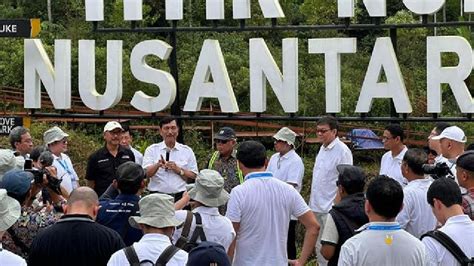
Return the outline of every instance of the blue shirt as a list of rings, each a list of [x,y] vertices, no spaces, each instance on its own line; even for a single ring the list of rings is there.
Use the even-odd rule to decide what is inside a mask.
[[[97,217],[96,222],[112,229],[119,233],[127,246],[139,241],[143,234],[141,230],[131,227],[128,221],[130,216],[139,216],[139,209],[138,202],[140,198],[136,195],[119,194],[115,199],[106,200],[106,199],[100,201],[100,207]]]

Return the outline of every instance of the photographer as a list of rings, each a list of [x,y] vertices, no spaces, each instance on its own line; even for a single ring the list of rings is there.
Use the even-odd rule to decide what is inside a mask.
[[[26,258],[32,241],[40,230],[54,223],[59,219],[60,215],[54,211],[46,211],[42,208],[38,209],[32,206],[35,197],[42,188],[46,187],[54,204],[59,205],[64,202],[64,198],[48,186],[49,181],[47,175],[49,175],[49,179],[56,178],[56,170],[53,166],[44,167],[48,173],[43,175],[41,182],[33,182],[34,176],[31,172],[15,170],[10,171],[5,174],[0,184],[0,188],[6,189],[9,196],[17,200],[22,207],[21,215],[17,222],[5,233],[3,240],[3,248],[15,253]]]
[[[452,126],[446,128],[442,131],[440,135],[430,138],[433,140],[439,140],[440,144],[441,153],[443,157],[444,157],[448,160],[447,164],[454,177],[456,176],[456,161],[459,156],[464,153],[464,147],[467,139],[462,129],[456,126]]]

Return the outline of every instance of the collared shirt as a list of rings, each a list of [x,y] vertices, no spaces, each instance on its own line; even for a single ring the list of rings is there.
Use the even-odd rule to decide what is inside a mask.
[[[219,214],[217,207],[211,207],[201,206],[196,208],[191,212],[200,214],[202,219],[202,225],[205,236],[207,241],[215,242],[221,244],[225,249],[227,251],[235,236],[235,232],[232,224],[230,220],[226,217]],[[185,222],[187,214],[187,211],[183,210],[179,210],[175,212],[175,217],[180,221]],[[175,230],[172,239],[176,244],[181,235],[183,227],[181,226]],[[196,222],[194,216],[193,217],[188,238],[191,239],[196,226]],[[202,241],[199,238],[198,243]]]
[[[150,178],[150,182],[148,186],[148,190],[164,193],[178,193],[186,190],[186,181],[179,175],[173,171],[161,168]],[[178,167],[188,170],[198,174],[197,162],[194,153],[190,147],[176,142],[175,146],[169,152],[169,161],[174,161]],[[166,152],[168,148],[164,142],[159,142],[161,143],[154,144],[148,147],[145,151],[142,166],[145,168],[156,163],[161,157],[166,158]]]
[[[474,187],[467,190],[467,192],[462,197],[462,205],[464,213],[470,217],[470,219],[474,221]]]
[[[444,226],[438,229],[448,235],[460,248],[464,252],[466,256],[470,258],[474,257],[474,247],[473,243],[474,237],[474,224],[467,215],[459,215],[448,218]],[[429,265],[459,265],[459,264],[452,254],[448,251],[436,240],[430,237],[424,237],[422,241],[426,248],[429,261]]]
[[[213,154],[207,165],[208,169],[215,170],[221,174],[224,179],[224,189],[230,193],[232,189],[236,186],[240,184],[240,180],[238,174],[238,163],[236,157],[236,151],[234,150],[229,157],[225,159],[219,154],[211,166],[212,157],[215,155]]]
[[[135,250],[139,261],[149,260],[155,263],[161,254],[171,243],[170,239],[166,236],[161,234],[154,233],[150,233],[144,235],[140,241],[133,244]],[[107,264],[109,266],[117,266],[130,265],[123,250],[123,249],[114,253],[111,257]],[[186,265],[188,258],[188,253],[180,249],[169,261],[166,265],[171,266],[182,266]]]
[[[401,227],[414,236],[420,238],[422,234],[435,229],[437,224],[437,221],[427,200],[427,192],[432,182],[430,179],[416,179],[409,182],[407,186],[403,190],[404,194],[403,203],[403,207],[395,220],[400,223]]]
[[[25,260],[21,257],[7,250],[4,250],[2,246],[2,244],[0,241],[0,265],[6,265],[6,266],[10,265],[15,266],[25,266],[27,265]]]
[[[420,240],[400,228],[399,224],[395,222],[373,222],[365,225],[356,231],[362,231],[346,241],[342,246],[338,262],[338,265],[362,265],[389,265],[412,266],[426,265],[426,255],[425,248]]]
[[[404,187],[408,182],[407,181],[403,176],[401,172],[401,166],[403,158],[405,154],[408,149],[405,145],[402,150],[397,156],[393,157],[392,152],[393,151],[387,151],[382,157],[381,161],[381,165],[379,174],[382,175],[386,175],[391,178],[396,180],[398,182]]]
[[[267,167],[267,171],[272,172],[274,177],[279,179],[287,183],[294,184],[297,191],[300,192],[301,190],[304,173],[304,166],[303,162],[301,158],[294,149],[292,149],[282,156],[278,153],[273,154],[270,159]]]
[[[130,147],[130,149],[133,153],[135,157],[135,163],[140,164],[138,165],[142,165],[143,161],[143,157],[142,153],[135,149],[136,148]]]
[[[119,233],[127,246],[139,241],[143,234],[141,230],[131,227],[128,220],[130,216],[135,216],[139,215],[139,208],[138,203],[140,199],[139,195],[119,194],[115,199],[107,200],[104,199],[100,201],[100,206],[101,206],[97,215],[96,222],[112,229]]]
[[[287,256],[287,234],[291,215],[299,217],[310,210],[302,197],[292,186],[273,177],[270,172],[254,172],[246,175],[244,183],[234,188],[231,193],[226,216],[233,222],[240,223],[240,227],[236,237],[236,246],[233,265],[288,265]]]
[[[340,164],[353,164],[353,160],[351,150],[342,142],[337,138],[325,147],[322,145],[316,157],[313,171],[311,193],[309,205],[313,212],[322,213],[328,213],[335,199],[337,190],[336,182],[338,178],[338,173],[336,166]]]
[[[67,154],[61,153],[59,157],[53,154],[54,159],[53,164],[53,166],[55,166],[57,170],[57,178],[62,179],[61,186],[70,193],[74,189],[78,187],[78,184],[79,178],[72,164],[71,160]]]
[[[134,162],[135,158],[132,151],[120,145],[116,156],[112,155],[105,146],[104,146],[92,154],[88,159],[86,175],[86,179],[89,180],[95,181],[95,187],[94,189],[100,198],[103,193],[116,177],[116,171],[119,166],[124,163],[128,161]]]

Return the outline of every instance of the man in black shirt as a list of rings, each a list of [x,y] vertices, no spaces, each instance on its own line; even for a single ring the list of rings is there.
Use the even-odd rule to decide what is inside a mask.
[[[130,161],[134,162],[135,158],[132,151],[119,145],[123,130],[122,126],[117,121],[109,121],[104,128],[104,133],[105,146],[96,151],[89,157],[87,166],[86,177],[88,186],[95,190],[98,196],[101,196],[116,177],[116,171],[119,165],[125,162]]]
[[[119,234],[113,230],[99,224],[94,221],[99,208],[97,195],[93,190],[87,187],[79,187],[72,192],[64,209],[65,215],[55,224],[42,231],[33,241],[28,259],[28,265],[47,265],[51,266],[58,265],[105,265],[114,252],[121,249],[125,246]]]

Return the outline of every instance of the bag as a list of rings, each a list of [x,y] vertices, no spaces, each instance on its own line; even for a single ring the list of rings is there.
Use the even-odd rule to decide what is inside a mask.
[[[154,263],[151,261],[147,260],[139,261],[138,257],[134,248],[133,245],[125,248],[124,247],[124,252],[130,265],[133,266],[138,266],[142,264],[143,263],[148,263],[157,266],[165,266],[169,261],[176,253],[180,249],[173,245],[169,245],[162,253],[158,258],[156,262]]]
[[[207,241],[203,230],[201,217],[199,213],[192,213],[191,211],[187,211],[187,214],[181,235],[176,243],[176,247],[180,248],[187,252],[188,252],[199,244],[196,243],[198,236],[201,241]],[[190,240],[187,239],[189,234],[193,216],[195,217],[196,221],[196,226],[192,236]]]
[[[462,266],[465,266],[474,265],[474,258],[468,258],[465,254],[455,242],[447,235],[441,231],[437,230],[433,230],[435,231],[430,231],[422,235],[420,239],[422,239],[427,236],[434,238],[436,240],[450,252]]]

